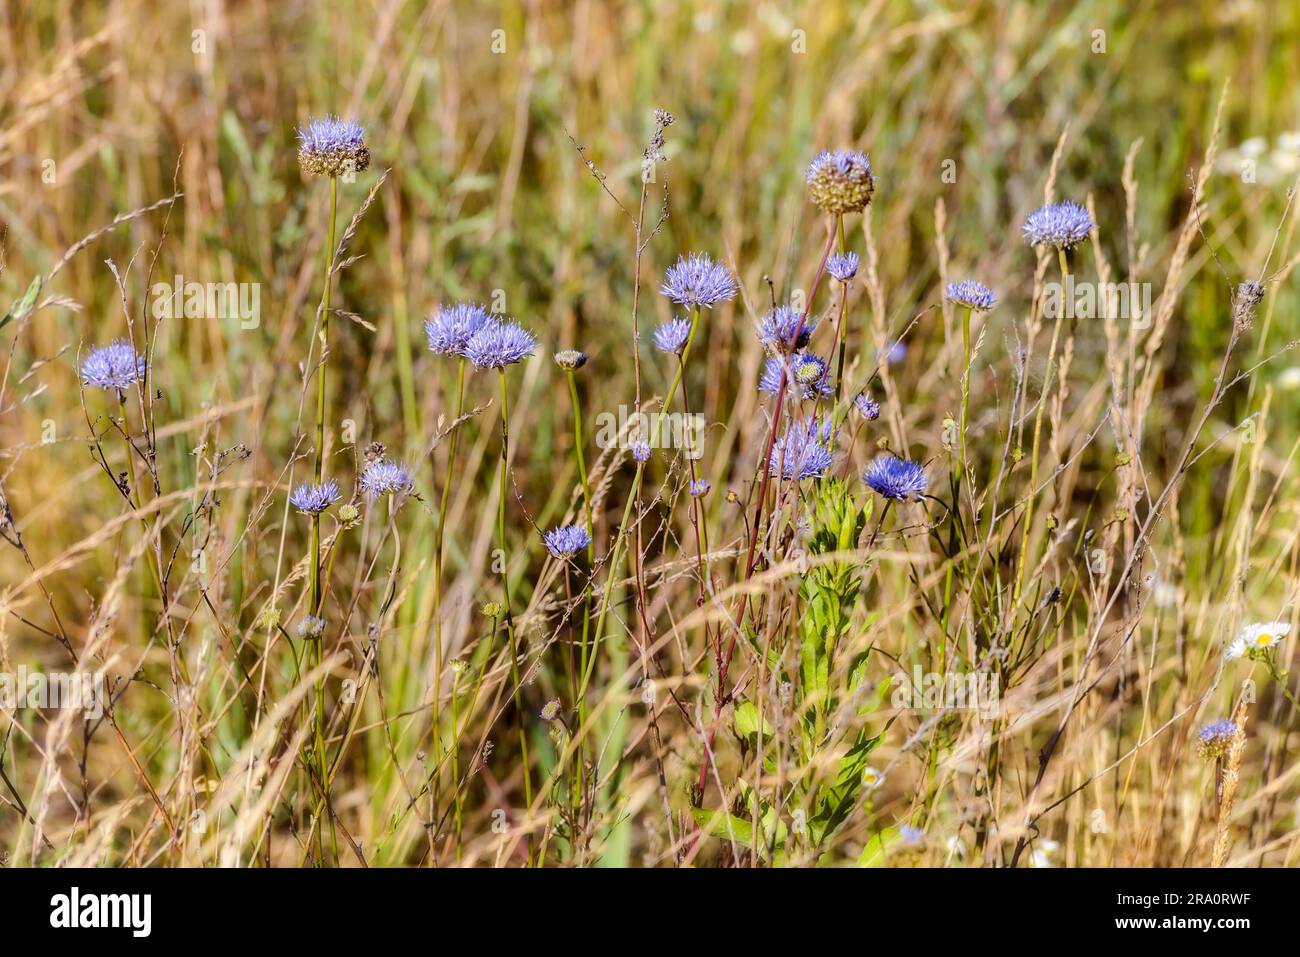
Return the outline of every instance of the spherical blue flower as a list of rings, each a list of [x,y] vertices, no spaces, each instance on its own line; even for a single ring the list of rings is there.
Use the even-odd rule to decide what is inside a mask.
[[[807,345],[817,323],[815,318],[811,316],[804,318],[803,312],[790,304],[783,304],[768,312],[759,322],[758,333],[760,341],[768,352],[779,355],[799,349]]]
[[[323,512],[340,497],[340,490],[338,484],[335,480],[331,479],[318,484],[302,483],[295,487],[290,496],[290,504],[301,512],[308,514],[318,514]]]
[[[739,289],[731,275],[723,266],[713,262],[707,255],[693,253],[686,257],[680,257],[676,263],[668,268],[659,292],[678,304],[690,307],[711,307],[716,303],[733,299]]]
[[[832,421],[828,418],[822,420],[810,419],[792,422],[774,442],[769,460],[769,474],[789,480],[797,480],[822,477],[833,462],[835,433]]]
[[[820,152],[808,167],[806,179],[812,201],[825,212],[835,215],[862,210],[870,202],[874,189],[874,180],[868,157],[862,152],[851,150],[837,150]]]
[[[699,497],[707,494],[711,488],[711,484],[708,480],[702,479],[696,479],[691,482],[689,488],[690,495],[694,497]]]
[[[299,128],[297,132],[300,142],[298,154],[300,165],[306,174],[336,177],[345,173],[363,171],[369,166],[370,154],[365,142],[365,130],[358,124],[350,120],[343,120],[331,114],[321,118],[312,118],[306,127]]]
[[[879,402],[873,399],[869,393],[864,390],[857,395],[854,400],[854,406],[857,411],[864,419],[871,420],[875,420],[879,418],[881,408]]]
[[[473,334],[465,346],[464,354],[476,367],[501,369],[530,357],[533,353],[536,343],[534,335],[515,321],[507,322],[490,321]]]
[[[583,526],[575,525],[560,526],[545,533],[543,537],[547,550],[555,557],[561,559],[567,559],[587,548],[592,540]]]
[[[80,372],[83,381],[86,385],[106,389],[124,390],[131,384],[144,377],[146,364],[143,356],[135,353],[128,341],[117,340],[107,345],[93,349],[83,361]]]
[[[945,291],[945,298],[958,305],[977,311],[986,311],[992,309],[997,300],[995,294],[986,286],[974,280],[966,279],[958,282],[951,282],[947,284]]]
[[[651,448],[649,444],[643,440],[638,439],[633,441],[630,446],[631,453],[635,461],[640,464],[646,463],[651,458]]]
[[[910,825],[901,825],[898,830],[898,836],[902,845],[909,847],[916,847],[922,845],[925,839],[923,830],[917,827]]]
[[[685,346],[690,334],[691,322],[685,319],[672,319],[658,326],[655,330],[653,336],[656,347],[666,353],[680,354]]]
[[[927,480],[924,468],[917,462],[890,455],[876,459],[868,465],[862,477],[864,482],[872,489],[885,498],[898,501],[905,501],[918,498],[926,488]]]
[[[855,252],[845,252],[847,253],[832,255],[827,261],[827,270],[835,279],[846,283],[854,278],[860,264],[860,258]]]
[[[1062,249],[1070,249],[1086,240],[1095,226],[1090,213],[1083,207],[1068,201],[1044,205],[1030,214],[1022,227],[1024,237],[1032,246],[1047,245]]]
[[[429,349],[436,354],[462,356],[471,338],[485,326],[494,321],[486,309],[478,304],[460,302],[449,306],[440,307],[424,324]]]
[[[1198,747],[1203,756],[1216,758],[1225,755],[1238,735],[1236,723],[1231,720],[1220,720],[1202,727],[1198,733],[1197,738]]]
[[[887,343],[883,353],[883,357],[886,363],[890,365],[896,364],[902,361],[906,358],[908,351],[906,343],[900,340],[894,340]],[[881,351],[877,350],[876,355],[878,359],[882,357]]]
[[[385,460],[372,462],[364,469],[358,483],[364,492],[372,496],[378,496],[386,494],[410,492],[414,487],[410,472],[402,465]]]
[[[801,398],[808,399],[828,395],[833,391],[829,378],[829,370],[826,362],[815,355],[801,352],[789,358],[776,356],[768,358],[758,383],[758,390],[769,393],[777,393],[780,389],[783,367],[786,373],[787,391],[797,388]]]
[[[308,614],[298,624],[296,629],[298,637],[303,640],[314,640],[320,638],[326,626],[325,620],[321,617]]]

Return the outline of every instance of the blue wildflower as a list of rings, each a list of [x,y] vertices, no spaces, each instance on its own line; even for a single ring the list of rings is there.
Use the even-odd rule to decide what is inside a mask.
[[[331,115],[320,118],[314,118],[304,127],[298,129],[297,134],[300,141],[298,156],[301,167],[306,174],[336,177],[344,174],[364,171],[369,166],[370,154],[365,142],[365,131],[358,123]]]
[[[441,307],[423,323],[429,349],[437,355],[463,355],[470,339],[485,326],[494,321],[486,309],[476,304],[460,302],[449,306]]]
[[[828,395],[833,391],[829,379],[829,369],[825,361],[815,355],[800,352],[789,358],[774,356],[767,359],[758,383],[758,390],[772,394],[779,391],[784,367],[787,378],[787,390],[796,386],[802,399],[808,399]]]
[[[555,528],[543,534],[544,542],[550,554],[559,559],[567,559],[587,548],[592,540],[583,526],[575,525],[568,525]]]
[[[824,211],[833,215],[859,211],[865,208],[871,200],[874,189],[874,180],[869,160],[865,153],[852,150],[823,151],[816,156],[807,169],[806,180],[813,203]]]
[[[767,351],[774,354],[782,354],[807,346],[817,321],[810,315],[805,319],[802,311],[789,304],[783,304],[768,312],[759,322],[758,333],[760,341]]]
[[[1225,755],[1237,737],[1238,731],[1234,721],[1225,719],[1211,723],[1201,728],[1197,736],[1198,748],[1203,756],[1209,758],[1217,758]]]
[[[386,460],[371,462],[363,471],[359,481],[360,486],[368,495],[377,496],[393,493],[402,493],[411,491],[414,487],[410,472],[402,465]]]
[[[340,488],[335,480],[331,479],[319,484],[302,483],[295,487],[290,496],[290,504],[302,513],[311,514],[319,514],[323,512],[340,497]]]
[[[1064,202],[1045,205],[1029,214],[1022,228],[1024,238],[1033,246],[1048,245],[1061,249],[1070,249],[1086,240],[1095,226],[1090,213],[1084,208],[1072,202]]]
[[[845,252],[847,253],[832,255],[827,262],[827,271],[837,280],[846,283],[854,278],[860,265],[860,258],[855,252]]]
[[[711,484],[708,480],[702,479],[696,479],[691,482],[689,488],[690,495],[694,497],[699,497],[707,494],[711,488]]]
[[[892,455],[878,458],[868,465],[862,476],[864,482],[872,489],[885,498],[898,501],[905,501],[918,498],[925,491],[927,480],[924,469],[919,463]]]
[[[974,280],[966,279],[958,282],[951,282],[947,284],[945,291],[945,298],[958,305],[977,311],[986,311],[992,309],[997,300],[995,294],[986,286]]]
[[[476,367],[501,369],[530,357],[533,353],[536,343],[534,335],[518,323],[491,321],[478,330],[469,340],[465,347],[464,354]]]
[[[857,395],[854,400],[854,407],[863,418],[869,420],[875,420],[879,418],[881,408],[879,402],[873,399],[869,393],[864,390]]]
[[[640,464],[646,463],[651,458],[651,448],[649,444],[643,440],[638,439],[633,441],[630,446],[631,453],[635,461]]]
[[[900,340],[894,340],[888,342],[883,352],[877,350],[876,355],[877,359],[883,358],[887,364],[893,365],[903,361],[907,357],[908,349],[906,343]]]
[[[791,423],[783,434],[774,441],[769,461],[769,474],[789,480],[797,480],[822,477],[833,462],[835,433],[832,421],[828,418],[823,420],[809,419]]]
[[[326,624],[324,618],[308,614],[298,624],[296,629],[298,637],[303,640],[312,640],[319,639],[324,631]]]
[[[117,340],[107,345],[93,349],[82,363],[80,373],[85,385],[106,389],[124,390],[130,385],[144,377],[146,364],[143,356],[135,353],[129,342],[122,340]]]
[[[666,353],[680,354],[685,347],[690,334],[691,322],[685,319],[672,319],[658,326],[655,330],[653,336],[656,347]]]
[[[722,266],[713,262],[707,255],[693,253],[686,257],[680,257],[676,263],[668,268],[659,292],[678,304],[690,307],[711,307],[718,302],[730,300],[736,295],[738,288],[731,274]]]

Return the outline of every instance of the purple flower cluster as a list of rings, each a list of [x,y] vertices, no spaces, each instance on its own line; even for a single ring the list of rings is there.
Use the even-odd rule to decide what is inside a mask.
[[[340,489],[336,480],[330,479],[318,484],[302,483],[295,487],[290,496],[290,504],[299,511],[306,514],[320,514],[330,507],[340,496]]]
[[[461,302],[439,308],[424,324],[429,350],[438,355],[464,356],[467,345],[476,333],[495,321],[484,307],[470,303]]]
[[[1032,212],[1027,218],[1022,228],[1024,238],[1033,246],[1046,245],[1068,250],[1086,240],[1095,226],[1091,215],[1084,207],[1069,201],[1047,204]]]
[[[901,501],[913,500],[920,497],[925,491],[927,480],[924,469],[919,463],[892,455],[878,458],[868,465],[862,476],[864,483],[886,499]]]
[[[797,389],[801,398],[808,399],[829,395],[833,390],[826,361],[810,353],[800,352],[790,357],[774,356],[768,358],[758,383],[759,391],[775,394],[779,391],[784,369],[788,390]]]
[[[945,298],[957,305],[977,311],[989,311],[996,303],[996,296],[988,287],[974,280],[967,279],[957,282],[951,282],[947,284],[945,291]]]
[[[784,354],[802,348],[808,344],[817,321],[811,316],[804,318],[802,310],[797,309],[791,304],[784,304],[777,307],[767,313],[760,321],[758,327],[758,336],[765,349],[775,355]]]
[[[693,253],[688,256],[680,257],[676,263],[668,268],[659,291],[677,304],[693,308],[710,307],[719,302],[731,300],[736,295],[738,288],[732,275],[722,266],[713,262],[707,255]]]
[[[107,345],[93,349],[82,363],[80,371],[82,380],[86,385],[104,389],[125,390],[128,386],[144,377],[146,365],[144,357],[135,353],[129,342],[121,339]]]
[[[485,324],[470,337],[464,348],[464,355],[479,369],[495,368],[499,370],[528,358],[532,355],[536,346],[535,336],[517,322],[492,320]]]
[[[358,123],[331,115],[320,118],[314,118],[296,132],[300,142],[298,153],[300,165],[306,174],[336,177],[344,174],[364,171],[369,166],[370,154],[365,142],[365,131]]]
[[[672,319],[658,326],[654,331],[653,336],[656,347],[663,352],[673,354],[680,354],[683,350],[689,337],[691,326],[691,321],[684,319]]]
[[[823,477],[834,460],[835,432],[832,419],[809,419],[791,423],[773,444],[769,462],[769,474],[788,480],[798,480]]]
[[[360,488],[371,496],[375,497],[390,494],[410,492],[414,486],[409,470],[402,465],[386,460],[371,462],[363,471],[359,481]]]
[[[567,525],[555,528],[545,533],[543,537],[545,545],[550,554],[559,559],[568,559],[587,548],[591,541],[589,534],[581,525]]]

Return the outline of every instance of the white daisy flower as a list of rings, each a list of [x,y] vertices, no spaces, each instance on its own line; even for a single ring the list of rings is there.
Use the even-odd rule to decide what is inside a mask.
[[[1230,641],[1226,647],[1224,653],[1225,660],[1233,660],[1242,658],[1246,654],[1247,648],[1244,640],[1240,635]]]
[[[1273,622],[1255,623],[1245,626],[1233,643],[1241,642],[1246,651],[1266,649],[1277,645],[1290,630],[1288,622]]]
[[[862,785],[869,790],[873,790],[883,784],[885,777],[883,772],[872,766],[868,766],[862,772],[861,779]]]

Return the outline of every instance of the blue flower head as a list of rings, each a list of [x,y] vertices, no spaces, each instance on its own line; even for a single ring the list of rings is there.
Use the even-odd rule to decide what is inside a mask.
[[[1225,755],[1237,737],[1237,727],[1234,721],[1225,719],[1208,724],[1200,729],[1197,736],[1198,748],[1203,756],[1209,758],[1217,758]]]
[[[330,479],[318,484],[302,483],[295,487],[290,496],[290,504],[299,511],[306,514],[320,514],[330,507],[340,496],[340,491],[337,481]]]
[[[860,264],[860,258],[855,252],[845,252],[847,253],[832,255],[827,262],[827,271],[836,279],[842,282],[847,283],[855,277]]]
[[[886,499],[904,501],[916,499],[925,491],[927,480],[923,466],[916,462],[890,455],[876,459],[868,465],[862,477],[868,486]]]
[[[385,460],[371,462],[363,471],[359,481],[360,487],[369,495],[377,497],[386,494],[410,492],[414,487],[410,472],[402,465]]]
[[[907,357],[908,349],[906,343],[900,340],[890,340],[883,351],[877,350],[877,359],[883,358],[887,364],[893,365],[903,361]]]
[[[124,390],[130,385],[144,377],[146,364],[143,356],[135,353],[129,342],[121,339],[107,345],[93,349],[82,363],[80,373],[85,385],[106,389]]]
[[[806,346],[817,323],[811,315],[805,318],[802,311],[789,304],[783,304],[768,312],[759,322],[758,333],[760,341],[767,351],[775,355],[784,354]],[[799,323],[803,319],[802,327]]]
[[[651,448],[649,444],[643,440],[638,439],[631,442],[630,448],[633,458],[638,464],[645,464],[651,458]]]
[[[543,537],[547,550],[555,557],[561,559],[567,559],[587,548],[591,541],[590,537],[584,527],[577,525],[568,525],[555,528],[545,533]]]
[[[653,336],[656,347],[666,353],[680,354],[684,348],[689,337],[691,322],[685,319],[672,319],[658,326],[655,330]]]
[[[659,291],[677,304],[693,308],[700,307],[710,307],[719,302],[730,300],[736,295],[738,288],[731,274],[722,266],[713,262],[708,255],[693,253],[688,256],[680,257],[676,263],[668,268]]]
[[[1032,212],[1027,218],[1022,228],[1024,238],[1033,246],[1046,245],[1068,250],[1086,240],[1095,226],[1090,213],[1084,208],[1072,202],[1047,204]]]
[[[871,200],[874,190],[874,180],[868,156],[860,151],[848,150],[823,151],[816,156],[807,169],[806,180],[813,203],[827,213],[834,215],[859,211],[865,208]]]
[[[476,367],[484,369],[492,368],[501,369],[530,357],[535,349],[536,341],[532,333],[514,321],[504,322],[490,321],[471,336],[465,347],[464,354]]]
[[[834,460],[835,431],[830,418],[821,420],[811,418],[806,420],[792,422],[774,442],[769,460],[769,474],[789,480],[797,480],[823,477]]]
[[[691,482],[689,488],[690,495],[694,497],[699,497],[707,494],[711,488],[711,483],[705,479],[696,479]]]
[[[319,639],[323,633],[326,626],[325,620],[321,617],[308,614],[298,623],[296,629],[298,637],[303,640],[312,640]]]
[[[758,390],[769,393],[777,393],[780,389],[783,367],[786,375],[787,391],[797,389],[801,398],[808,399],[828,395],[833,391],[829,378],[829,370],[826,362],[817,356],[808,353],[800,352],[789,358],[774,356],[767,359],[758,383]]]
[[[358,123],[331,115],[320,118],[312,118],[305,127],[298,128],[297,134],[300,142],[298,156],[301,168],[307,175],[322,175],[332,177],[364,171],[369,166],[370,154],[365,142],[365,131]]]
[[[440,307],[424,324],[429,350],[438,355],[463,355],[470,339],[485,326],[494,321],[485,308],[476,304],[460,302],[450,306]]]
[[[947,284],[945,291],[945,298],[957,305],[977,311],[989,311],[996,303],[996,296],[988,287],[974,280],[967,279],[957,282],[951,282]]]
[[[854,406],[858,413],[866,420],[874,420],[878,419],[881,411],[879,402],[873,399],[869,393],[864,390],[857,395],[854,400]]]

